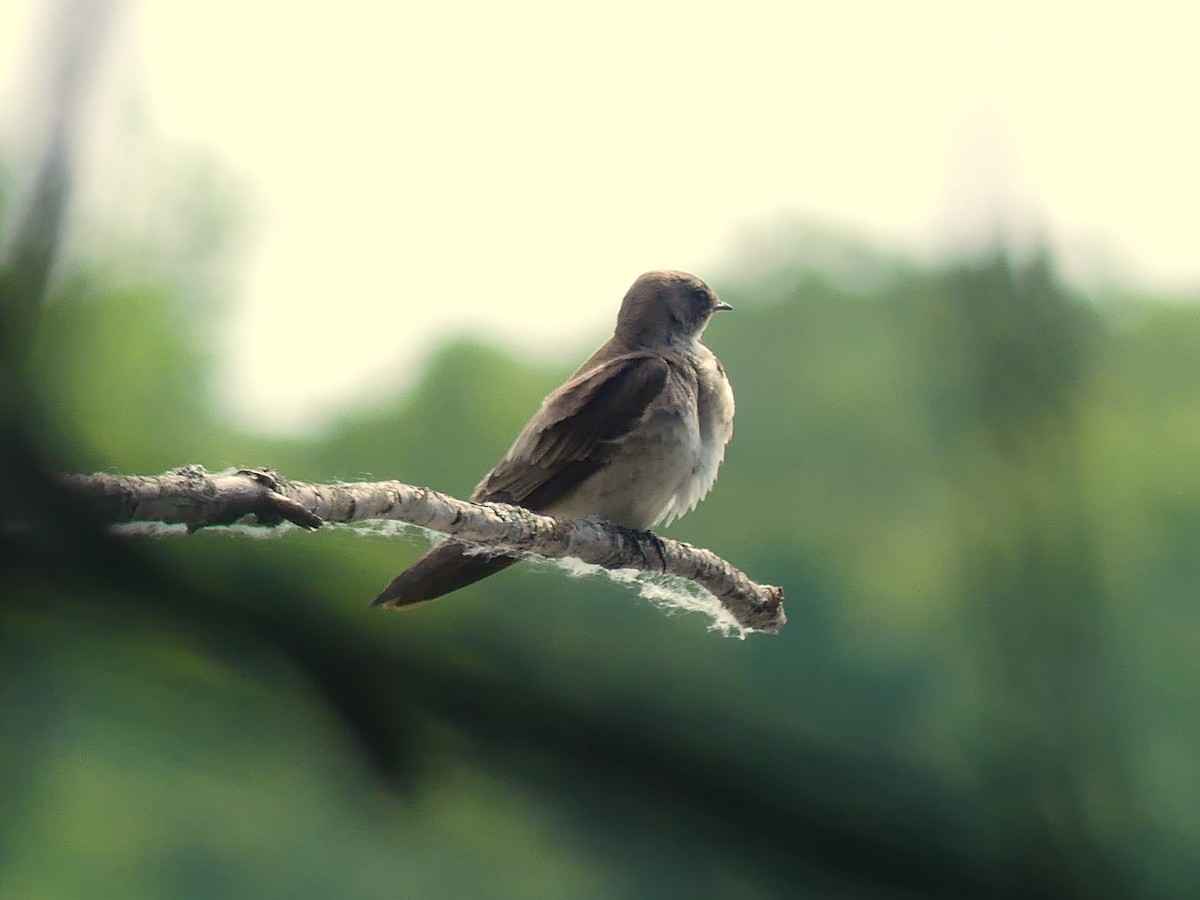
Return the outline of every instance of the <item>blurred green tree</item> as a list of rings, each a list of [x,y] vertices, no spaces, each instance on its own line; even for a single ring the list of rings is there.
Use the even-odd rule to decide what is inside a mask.
[[[115,539],[95,529],[46,476],[55,469],[157,471],[179,464],[273,464],[294,477],[395,477],[465,494],[563,372],[523,363],[467,340],[445,346],[418,384],[389,405],[349,413],[306,441],[245,433],[228,425],[210,388],[214,366],[195,307],[167,280],[117,278],[103,260],[73,260],[53,282],[20,375],[25,403],[9,404],[0,481],[4,509],[0,781],[5,794],[0,878],[12,896],[227,896],[231,894],[510,896],[1124,896],[1145,890],[1185,897],[1198,886],[1189,849],[1200,837],[1195,756],[1200,719],[1182,686],[1195,680],[1200,490],[1191,460],[1200,430],[1193,349],[1200,345],[1197,308],[1137,299],[1118,317],[1062,288],[1047,257],[1018,263],[1007,255],[929,267],[846,248],[837,270],[807,264],[800,236],[771,270],[716,285],[739,311],[711,335],[738,391],[738,429],[715,494],[671,533],[715,548],[752,573],[788,587],[790,624],[781,637],[722,642],[693,619],[660,616],[615,587],[525,565],[408,616],[384,617],[360,605],[418,548],[341,531],[255,542],[216,533],[164,540]],[[6,270],[6,286],[37,281]]]

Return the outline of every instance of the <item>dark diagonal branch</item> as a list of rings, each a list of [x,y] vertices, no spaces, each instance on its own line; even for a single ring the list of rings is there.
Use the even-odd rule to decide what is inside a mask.
[[[191,531],[208,526],[226,525],[252,518],[252,523],[269,527],[288,521],[307,528],[317,528],[324,522],[349,523],[373,520],[398,520],[435,530],[488,548],[559,558],[570,557],[608,569],[633,569],[670,574],[692,581],[714,595],[743,628],[777,633],[785,622],[782,588],[758,584],[710,551],[597,520],[563,521],[504,504],[466,502],[428,489],[395,482],[312,484],[287,480],[269,470],[261,469],[215,474],[195,465],[157,476],[79,475],[64,478],[71,490],[89,501],[104,521],[115,524],[142,521],[183,524]]]

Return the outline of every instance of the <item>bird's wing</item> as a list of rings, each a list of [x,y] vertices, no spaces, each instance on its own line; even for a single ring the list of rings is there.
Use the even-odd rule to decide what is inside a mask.
[[[639,423],[650,404],[666,390],[671,371],[668,362],[661,355],[645,352],[622,355],[577,375],[547,398],[538,412],[528,423],[505,458],[480,483],[473,496],[475,500],[507,502],[542,511],[567,494],[612,459],[616,442]]]
[[[667,390],[672,369],[661,355],[643,352],[619,356],[578,374],[552,394],[526,426],[505,458],[484,478],[471,497],[475,500],[512,503],[542,511],[608,463],[615,451],[617,442],[641,421],[649,406]],[[451,538],[436,546],[404,572],[397,576],[375,600],[375,605],[402,607],[429,600],[485,577],[516,562],[519,557],[502,554],[472,554],[466,544]]]

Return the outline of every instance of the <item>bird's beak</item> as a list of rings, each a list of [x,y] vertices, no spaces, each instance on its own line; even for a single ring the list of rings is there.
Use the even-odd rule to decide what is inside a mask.
[[[731,305],[723,301],[718,300],[718,301],[714,308],[715,311],[726,311],[734,309]]]

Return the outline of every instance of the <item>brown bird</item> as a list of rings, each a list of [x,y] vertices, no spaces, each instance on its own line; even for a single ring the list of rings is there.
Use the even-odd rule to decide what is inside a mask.
[[[470,499],[515,504],[537,512],[568,519],[601,518],[639,531],[669,522],[694,508],[712,487],[733,429],[734,398],[722,364],[699,340],[713,313],[730,308],[697,276],[678,271],[653,271],[638,277],[622,301],[613,336],[590,357],[565,384],[547,396],[506,455],[476,487]],[[437,545],[389,583],[372,604],[399,607],[430,600],[502,570],[519,560],[510,554],[470,555],[466,544],[451,538]]]

